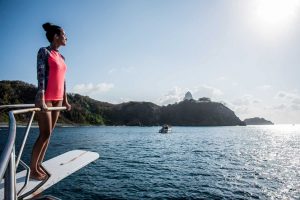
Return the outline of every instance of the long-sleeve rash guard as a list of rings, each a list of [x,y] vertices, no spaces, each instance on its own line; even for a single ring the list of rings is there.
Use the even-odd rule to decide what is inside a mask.
[[[56,50],[50,48],[52,47],[43,47],[39,49],[37,59],[37,69],[38,89],[40,90],[44,90],[45,92],[45,100],[63,100],[63,98],[66,86],[65,81],[65,75],[67,67],[64,61],[64,57]]]

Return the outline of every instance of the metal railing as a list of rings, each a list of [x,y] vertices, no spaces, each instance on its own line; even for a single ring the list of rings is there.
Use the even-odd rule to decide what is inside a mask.
[[[24,190],[29,179],[29,175],[30,171],[29,167],[21,161],[21,157],[27,138],[30,129],[35,113],[41,111],[41,109],[34,106],[34,104],[18,104],[14,105],[1,105],[0,110],[11,109],[18,109],[9,111],[9,132],[7,140],[2,153],[0,156],[0,182],[5,174],[4,187],[4,198],[10,200],[16,200],[23,189]],[[27,113],[31,112],[31,117],[26,128],[26,131],[16,160],[15,156],[15,151],[16,129],[16,121],[14,115]],[[16,190],[16,170],[19,164],[20,162],[27,170],[26,180],[24,185],[18,193]],[[58,111],[65,110],[67,107],[48,107],[47,111]]]

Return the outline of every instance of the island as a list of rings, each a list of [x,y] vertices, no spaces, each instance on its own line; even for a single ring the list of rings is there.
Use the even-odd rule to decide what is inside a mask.
[[[245,124],[248,125],[274,125],[274,123],[263,118],[255,117],[253,118],[249,118],[244,120]]]

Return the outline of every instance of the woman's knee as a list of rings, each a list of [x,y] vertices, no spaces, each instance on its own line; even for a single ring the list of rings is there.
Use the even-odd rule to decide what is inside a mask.
[[[53,130],[59,117],[60,113],[59,111],[52,111],[52,126]]]
[[[48,132],[46,131],[51,130],[52,122],[51,112],[49,111],[45,112],[39,112],[38,115],[38,121],[39,127],[41,132]]]
[[[39,136],[42,141],[45,141],[49,139],[51,135],[52,131],[53,130],[44,130],[46,129],[40,131],[40,135]]]

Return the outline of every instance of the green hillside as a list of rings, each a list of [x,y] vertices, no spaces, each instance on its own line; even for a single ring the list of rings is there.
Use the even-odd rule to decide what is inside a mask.
[[[213,102],[206,98],[199,99],[199,101],[193,100],[187,100],[166,106],[159,106],[150,102],[129,102],[118,104],[113,104],[102,102],[92,99],[87,96],[83,96],[79,94],[68,94],[68,99],[73,109],[69,112],[63,111],[59,119],[59,123],[64,123],[76,125],[117,125],[140,126],[149,126],[165,124],[169,124],[175,126],[222,126],[245,125],[234,113],[234,112],[222,104],[217,102]],[[21,81],[0,81],[0,105],[13,104],[34,103],[34,99],[37,89],[35,86]],[[4,122],[8,120],[8,117],[2,111],[0,118],[0,122]],[[24,122],[28,119],[29,115],[21,115],[16,119]]]

